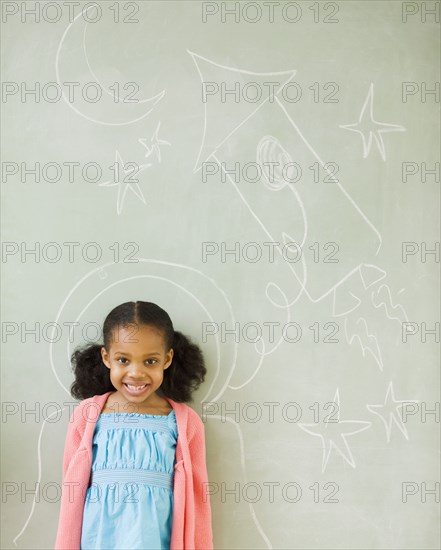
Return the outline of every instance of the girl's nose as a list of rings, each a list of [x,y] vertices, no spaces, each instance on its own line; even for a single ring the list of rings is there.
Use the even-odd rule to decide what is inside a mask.
[[[132,365],[132,366],[129,372],[132,378],[137,379],[135,378],[144,379],[145,377],[145,370],[142,365]]]

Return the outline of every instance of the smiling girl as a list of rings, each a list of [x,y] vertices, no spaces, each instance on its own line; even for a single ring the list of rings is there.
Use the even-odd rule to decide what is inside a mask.
[[[204,380],[206,372],[202,351],[188,337],[175,330],[168,313],[153,302],[126,302],[113,309],[106,318],[103,327],[103,345],[91,344],[76,350],[72,356],[75,378],[71,388],[71,396],[81,400],[71,417],[67,432],[63,463],[63,482],[60,514],[55,550],[109,550],[113,549],[142,550],[209,550],[213,549],[208,479],[205,458],[204,424],[195,411],[184,402],[192,401],[192,394]]]

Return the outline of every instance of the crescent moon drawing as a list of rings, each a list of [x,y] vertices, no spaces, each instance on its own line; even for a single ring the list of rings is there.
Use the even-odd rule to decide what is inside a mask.
[[[154,96],[134,102],[121,102],[117,94],[113,94],[104,86],[100,82],[90,64],[87,52],[86,39],[86,35],[88,24],[80,12],[67,27],[62,36],[56,53],[55,64],[56,79],[62,91],[62,98],[73,111],[80,116],[94,123],[109,126],[124,126],[135,123],[149,115],[153,110],[155,106],[165,95],[165,89]],[[118,118],[123,118],[123,121],[113,121],[105,120],[105,117],[98,118],[84,112],[74,104],[79,102],[70,101],[66,95],[60,74],[60,62],[62,50],[66,50],[68,44],[71,49],[75,47],[82,52],[84,61],[83,74],[90,74],[92,78],[85,81],[86,84],[92,81],[100,86],[103,93],[99,101],[100,109],[106,113],[111,113]],[[88,105],[96,110],[98,104],[93,102],[89,102],[83,101],[84,105]],[[78,19],[82,17],[84,24],[82,32]],[[64,78],[63,81],[76,82],[75,78]],[[140,115],[138,105],[145,109]],[[76,98],[80,93],[77,88],[75,94]],[[81,42],[78,41],[78,35],[82,36]],[[93,8],[93,6],[89,6],[85,11]]]

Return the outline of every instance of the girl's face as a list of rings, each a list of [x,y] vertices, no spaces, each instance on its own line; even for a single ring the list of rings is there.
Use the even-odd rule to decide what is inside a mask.
[[[103,363],[110,369],[110,381],[125,402],[133,403],[138,408],[153,406],[157,404],[157,397],[154,392],[160,387],[163,381],[163,372],[170,366],[173,356],[173,348],[166,353],[162,333],[154,327],[149,325],[127,325],[114,330],[109,352],[103,346],[101,350]]]

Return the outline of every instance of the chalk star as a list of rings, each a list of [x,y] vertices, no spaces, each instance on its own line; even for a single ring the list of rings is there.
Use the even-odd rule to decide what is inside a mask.
[[[118,186],[117,205],[117,214],[120,215],[122,210],[126,194],[129,189],[145,204],[145,198],[140,187],[139,188],[138,180],[132,180],[133,175],[138,175],[152,164],[144,164],[138,165],[133,162],[124,163],[119,151],[115,150],[115,164],[118,169],[117,181],[113,182],[107,181],[98,185],[109,187]],[[120,178],[121,170],[124,175]]]
[[[370,405],[366,405],[366,408],[372,413],[377,415],[384,424],[388,443],[390,442],[391,430],[393,421],[403,434],[408,441],[409,439],[408,433],[401,416],[397,411],[403,407],[405,403],[416,403],[420,400],[396,400],[395,398],[392,381],[390,380],[384,402],[384,404]]]
[[[374,92],[373,83],[371,83],[368,94],[361,111],[358,123],[343,125],[339,125],[340,128],[359,133],[361,135],[363,143],[363,158],[367,157],[371,149],[372,142],[372,138],[374,138],[383,160],[385,161],[386,159],[385,147],[382,136],[383,133],[391,132],[406,131],[404,127],[397,125],[379,122],[374,120],[373,115],[373,106]],[[369,105],[369,114],[368,116],[367,109]]]
[[[147,138],[138,138],[138,142],[142,144],[147,150],[145,157],[149,157],[152,152],[156,151],[158,158],[158,162],[161,162],[161,157],[160,144],[172,145],[167,141],[158,139],[158,133],[160,125],[160,120],[153,135],[150,140],[151,146],[146,143]]]
[[[331,419],[318,423],[309,424],[299,423],[298,426],[304,431],[312,435],[320,438],[322,442],[322,474],[326,468],[332,451],[334,448],[346,462],[354,468],[356,467],[354,458],[347,442],[347,438],[368,429],[373,423],[366,421],[350,420],[340,421],[340,401],[338,387],[332,401],[336,403],[338,408],[337,419],[332,418],[334,416],[331,412]]]

